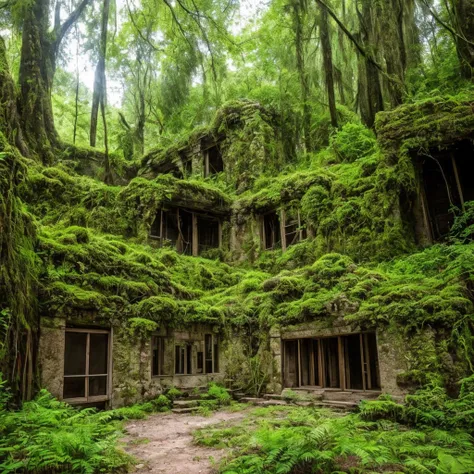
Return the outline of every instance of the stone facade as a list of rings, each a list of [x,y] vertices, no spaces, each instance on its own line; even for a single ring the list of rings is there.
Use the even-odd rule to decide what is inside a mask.
[[[225,367],[224,352],[221,348],[225,342],[218,339],[213,327],[197,324],[183,330],[164,329],[145,338],[136,338],[119,325],[98,327],[80,326],[79,331],[106,331],[109,336],[109,348],[107,360],[108,371],[107,376],[107,392],[105,397],[93,397],[89,400],[69,400],[73,403],[84,405],[95,402],[105,402],[108,407],[115,408],[151,399],[162,393],[166,388],[175,387],[181,389],[190,389],[196,387],[205,387],[210,381],[223,382]],[[59,399],[67,399],[64,395],[65,369],[67,365],[66,332],[73,332],[77,329],[64,319],[43,317],[41,321],[41,331],[39,356],[41,375],[41,385]],[[206,335],[212,335],[219,349],[215,358],[218,372],[206,373],[203,365],[202,373],[197,373],[198,352],[204,352],[204,339]],[[190,358],[192,366],[187,374],[175,374],[175,347],[180,344],[188,344],[191,349]],[[163,338],[164,344],[164,375],[153,376],[153,353],[152,340],[154,336]]]

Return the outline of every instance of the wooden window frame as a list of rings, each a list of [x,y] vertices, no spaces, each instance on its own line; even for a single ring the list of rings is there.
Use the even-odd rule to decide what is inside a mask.
[[[72,404],[81,403],[96,403],[110,400],[110,395],[112,391],[112,344],[113,330],[89,329],[66,328],[65,333],[78,333],[87,334],[86,345],[86,351],[85,374],[75,375],[65,375],[63,366],[63,381],[67,378],[85,378],[85,397],[61,398],[68,403]],[[105,334],[108,336],[107,343],[107,374],[89,374],[90,339],[91,334]],[[106,395],[93,396],[89,396],[89,377],[100,377],[106,376]],[[65,355],[66,346],[63,350]],[[64,393],[64,386],[63,388],[63,395]]]
[[[307,236],[304,235],[304,230],[302,226],[302,222],[300,209],[296,209],[297,217],[297,229],[296,233],[298,236],[296,242],[287,242],[286,235],[286,230],[290,225],[294,225],[294,223],[288,225],[287,218],[287,213],[285,209],[282,209],[280,214],[281,230],[281,234],[282,252],[286,251],[288,247],[295,244],[306,240]]]
[[[296,337],[281,340],[281,371],[283,382],[285,379],[286,342],[297,341],[297,379],[298,387],[302,387],[302,378],[301,342],[306,339],[309,339],[318,341],[318,376],[319,384],[313,386],[316,388],[331,390],[358,392],[374,392],[379,393],[382,388],[372,388],[371,383],[371,369],[369,361],[370,356],[375,356],[369,353],[368,340],[368,336],[373,334],[376,339],[376,332],[368,331],[338,335],[320,336],[298,338]],[[348,336],[359,336],[361,360],[362,379],[363,389],[358,389],[346,388],[351,379],[347,377],[347,372],[349,368],[346,363],[344,344],[344,339]],[[322,341],[327,339],[337,339],[338,349],[339,377],[339,387],[336,388],[326,387],[325,380],[325,366],[323,354],[323,346]],[[378,360],[379,358],[378,349],[376,344],[376,354]]]

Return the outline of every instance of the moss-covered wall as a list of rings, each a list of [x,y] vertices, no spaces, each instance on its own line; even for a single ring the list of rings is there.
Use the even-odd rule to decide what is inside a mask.
[[[312,323],[332,328],[338,321],[377,331],[385,384],[391,391],[410,389],[432,380],[455,386],[455,380],[471,370],[473,339],[472,269],[474,265],[474,245],[468,232],[463,240],[421,249],[416,240],[412,211],[416,204],[417,179],[411,156],[414,136],[408,125],[441,123],[440,134],[422,138],[424,146],[439,145],[446,130],[446,147],[456,135],[448,125],[448,113],[462,128],[459,136],[466,137],[472,124],[460,111],[469,112],[469,106],[448,98],[444,104],[421,105],[421,119],[416,104],[405,106],[379,118],[378,138],[357,121],[347,122],[332,137],[328,147],[315,154],[283,157],[287,168],[274,170],[257,154],[246,154],[246,131],[252,121],[243,122],[228,107],[229,119],[217,118],[218,129],[226,123],[225,140],[233,140],[237,170],[247,160],[258,160],[251,179],[233,183],[218,179],[178,179],[168,174],[146,179],[144,175],[125,186],[111,186],[71,173],[63,166],[53,168],[31,167],[30,184],[23,195],[40,226],[37,253],[41,256],[40,309],[45,316],[69,317],[69,313],[85,311],[95,314],[101,322],[113,326],[120,349],[115,358],[123,364],[115,378],[123,385],[114,387],[119,404],[155,394],[154,382],[150,378],[148,348],[126,336],[139,319],[170,331],[200,323],[217,327],[220,334],[241,334],[242,350],[235,356],[241,367],[244,359],[261,362],[271,350],[275,364],[264,364],[268,380],[278,388],[278,349],[270,328]],[[208,210],[225,210],[230,218],[224,229],[224,252],[213,254],[211,259],[185,257],[170,249],[154,249],[146,244],[149,228],[159,207],[172,205],[193,206]],[[311,236],[305,241],[286,250],[262,251],[259,218],[266,211],[299,208]],[[406,347],[406,364],[392,363],[397,346]],[[389,124],[402,116],[406,131],[398,136]],[[132,380],[126,381],[126,368],[134,374]],[[263,112],[252,106],[253,114]]]

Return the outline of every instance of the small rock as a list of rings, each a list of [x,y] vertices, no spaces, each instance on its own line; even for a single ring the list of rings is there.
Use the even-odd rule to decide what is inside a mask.
[[[138,464],[137,466],[136,464],[136,469],[138,470],[141,469],[142,469],[146,466],[143,464]]]

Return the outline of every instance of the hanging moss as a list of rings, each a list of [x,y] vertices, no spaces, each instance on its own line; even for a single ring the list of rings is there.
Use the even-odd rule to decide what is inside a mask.
[[[0,132],[0,296],[0,372],[4,373],[11,384],[15,394],[20,395],[24,398],[30,398],[33,390],[35,368],[33,366],[37,340],[36,339],[38,325],[35,287],[39,266],[37,257],[33,250],[36,231],[32,217],[27,211],[20,197],[20,190],[26,178],[26,163],[13,148],[9,146],[4,135]]]

